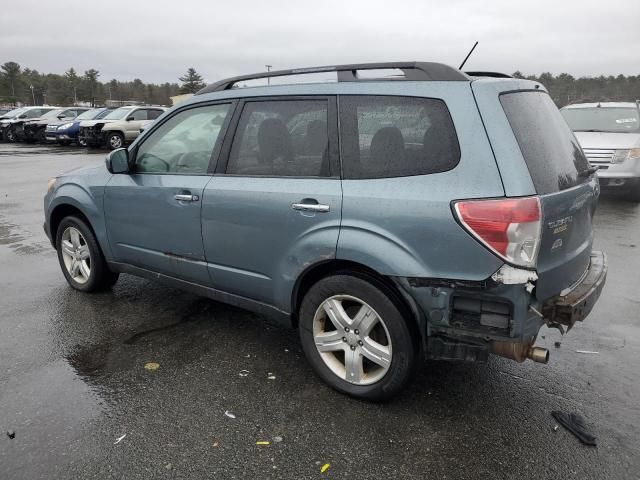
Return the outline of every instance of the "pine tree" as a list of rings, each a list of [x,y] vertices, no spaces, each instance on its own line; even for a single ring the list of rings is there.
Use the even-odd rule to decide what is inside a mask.
[[[179,93],[183,94],[190,93],[195,93],[199,90],[203,88],[205,84],[202,78],[196,71],[194,68],[189,68],[184,76],[178,78],[182,83]]]

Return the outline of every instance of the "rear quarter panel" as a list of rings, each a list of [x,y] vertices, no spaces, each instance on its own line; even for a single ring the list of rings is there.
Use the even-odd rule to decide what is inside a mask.
[[[445,100],[456,129],[461,152],[460,162],[454,169],[441,173],[419,176],[379,179],[343,180],[343,215],[337,253],[338,258],[365,264],[382,274],[392,276],[481,280],[486,279],[504,263],[472,238],[455,220],[450,203],[456,199],[495,197],[505,196],[501,178],[468,82],[390,82],[386,84],[372,84],[363,93],[361,84],[358,93],[372,95],[420,96]]]

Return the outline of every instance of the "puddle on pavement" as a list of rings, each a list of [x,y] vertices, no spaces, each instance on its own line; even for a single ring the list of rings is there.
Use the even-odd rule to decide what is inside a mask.
[[[32,235],[24,232],[20,232],[20,227],[14,224],[7,222],[0,216],[0,245],[6,245],[20,255],[33,255],[49,251],[50,249],[49,245],[39,242],[28,243],[27,241]]]
[[[58,437],[65,436],[68,441],[68,436],[79,431],[84,423],[98,416],[105,408],[105,404],[100,395],[77,375],[76,370],[66,361],[61,359],[44,366],[36,368],[20,375],[11,375],[0,392],[0,424],[9,429],[15,430],[17,441],[23,444],[26,442],[35,444],[44,441],[55,441]]]

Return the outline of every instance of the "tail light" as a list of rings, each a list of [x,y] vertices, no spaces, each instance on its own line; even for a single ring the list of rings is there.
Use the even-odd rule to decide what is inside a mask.
[[[530,268],[535,268],[541,235],[541,211],[538,197],[526,197],[494,200],[473,200],[456,202],[454,206],[459,220],[469,232],[488,248],[507,262],[519,266]]]

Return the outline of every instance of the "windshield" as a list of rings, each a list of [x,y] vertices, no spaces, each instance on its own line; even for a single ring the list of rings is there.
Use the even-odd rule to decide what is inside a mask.
[[[574,132],[586,131],[631,133],[636,133],[640,132],[640,117],[638,109],[634,107],[594,107],[590,108],[567,108],[560,111],[570,127]]]
[[[113,111],[104,117],[105,120],[118,120],[122,119],[131,111],[131,107],[121,107]]]
[[[104,111],[103,109],[93,109],[84,112],[76,117],[76,121],[79,120],[90,120],[95,118],[99,115],[98,114]]]
[[[24,108],[19,108],[10,111],[3,115],[4,117],[8,118],[12,118],[16,116],[21,114],[24,110]]]
[[[64,110],[60,109],[54,109],[56,110],[52,110],[42,115],[41,118],[46,119],[50,118],[54,118]]]

